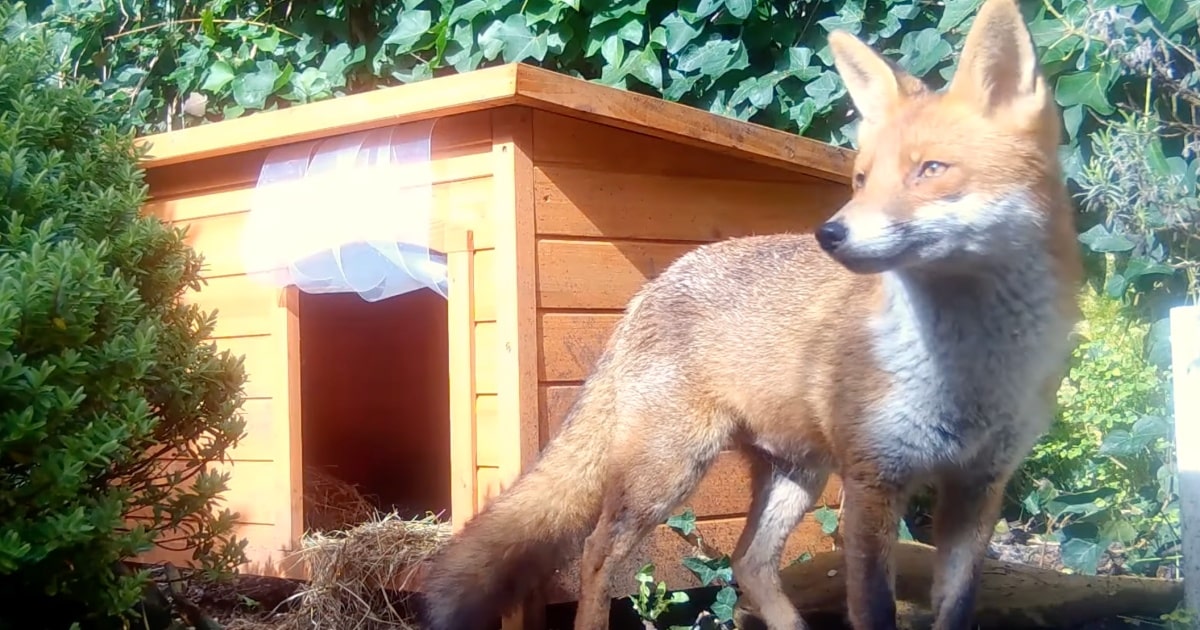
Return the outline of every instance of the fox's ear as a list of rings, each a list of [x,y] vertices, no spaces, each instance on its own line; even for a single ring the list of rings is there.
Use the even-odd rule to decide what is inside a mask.
[[[1046,89],[1031,36],[1015,0],[987,0],[981,8],[967,36],[955,75],[948,89],[948,94],[972,100],[988,114],[996,109],[1027,105],[1037,108],[1044,97]]]
[[[852,34],[841,30],[829,33],[828,40],[836,68],[854,104],[864,121],[873,122],[880,121],[902,98],[925,92],[927,88],[924,83],[881,55]]]

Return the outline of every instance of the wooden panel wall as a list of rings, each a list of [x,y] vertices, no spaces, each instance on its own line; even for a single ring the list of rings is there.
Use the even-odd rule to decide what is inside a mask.
[[[265,151],[233,158],[214,158],[196,163],[148,171],[150,198],[143,211],[187,230],[186,241],[206,260],[201,275],[206,280],[200,291],[188,291],[183,298],[218,316],[211,339],[219,349],[243,356],[246,375],[244,414],[246,435],[228,455],[231,461],[220,466],[232,475],[222,506],[239,513],[238,534],[248,539],[246,572],[269,575],[288,574],[283,559],[302,522],[298,502],[292,499],[300,490],[300,464],[292,448],[298,445],[299,408],[293,406],[288,394],[297,375],[291,374],[296,320],[296,293],[259,284],[243,273],[239,250],[239,234],[250,205],[250,197]],[[167,559],[186,564],[187,558],[157,550],[148,555],[147,560]]]
[[[552,113],[533,113],[533,172],[537,273],[537,315],[540,332],[538,365],[540,430],[543,442],[553,437],[631,295],[682,254],[703,243],[738,235],[810,230],[845,201],[845,186],[743,162],[714,152],[702,151]],[[739,452],[724,452],[687,504],[698,516],[700,535],[717,549],[731,554],[742,528],[750,497],[747,464]],[[698,584],[679,561],[691,550],[689,544],[663,526],[617,576],[619,592],[634,592],[633,572],[644,562],[652,559],[670,588],[685,588]],[[828,544],[811,515],[799,526],[790,541],[783,562]],[[551,600],[571,600],[577,579],[573,571],[561,577]],[[839,487],[834,481],[822,501],[836,506]]]
[[[250,563],[241,570],[253,574],[278,575],[282,550],[292,547],[302,532],[302,465],[298,296],[296,290],[280,291],[258,284],[243,273],[240,257],[240,231],[249,211],[253,191],[266,149],[153,169],[146,174],[151,196],[144,212],[188,229],[188,242],[207,259],[203,275],[209,284],[185,298],[209,310],[218,309],[217,324],[212,339],[217,346],[245,356],[247,402],[243,409],[247,422],[247,435],[232,454],[232,477],[224,505],[240,513],[239,534],[249,539]],[[443,118],[435,125],[433,135],[434,201],[438,216],[431,227],[431,244],[460,257],[468,239],[484,250],[492,248],[493,233],[487,221],[492,202],[493,164],[489,113],[481,112]]]

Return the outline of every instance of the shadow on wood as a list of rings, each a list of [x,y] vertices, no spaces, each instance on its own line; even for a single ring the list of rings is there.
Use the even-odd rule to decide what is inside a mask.
[[[1046,569],[989,559],[985,560],[983,579],[977,609],[976,627],[984,629],[1065,628],[1120,616],[1157,616],[1172,611],[1183,598],[1183,582],[1125,576],[1095,576],[1066,574]],[[844,574],[843,552],[839,551],[818,554],[808,562],[790,565],[781,571],[783,586],[789,597],[807,619],[843,614],[845,608],[846,586]],[[928,609],[936,552],[934,547],[914,542],[903,542],[894,549],[897,571],[896,585],[902,628],[927,628],[931,621]]]

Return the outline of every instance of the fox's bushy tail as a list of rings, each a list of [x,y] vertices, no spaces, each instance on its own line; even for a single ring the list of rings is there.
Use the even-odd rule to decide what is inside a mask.
[[[473,630],[489,627],[557,569],[563,560],[579,549],[598,518],[601,509],[608,422],[613,410],[611,390],[598,380],[587,384],[563,425],[562,433],[549,443],[536,464],[467,523],[435,557],[423,580],[422,628],[426,630]]]

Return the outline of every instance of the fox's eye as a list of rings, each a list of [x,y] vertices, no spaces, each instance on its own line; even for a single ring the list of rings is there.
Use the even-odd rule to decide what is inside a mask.
[[[856,188],[861,188],[865,183],[865,173],[861,172],[855,172],[853,179],[853,186]]]
[[[948,167],[945,163],[934,161],[924,161],[921,165],[918,175],[921,178],[935,177],[942,174]]]

